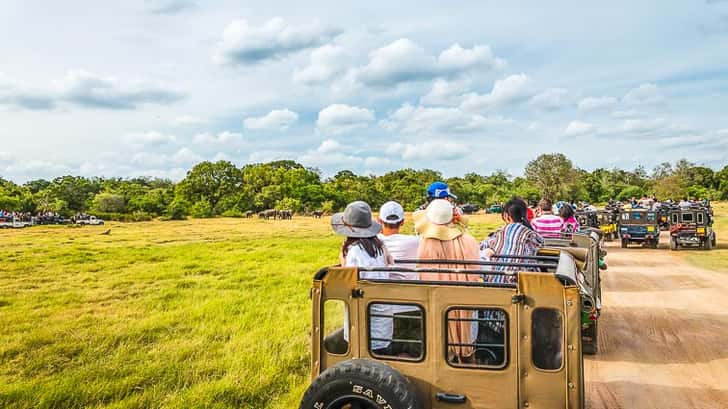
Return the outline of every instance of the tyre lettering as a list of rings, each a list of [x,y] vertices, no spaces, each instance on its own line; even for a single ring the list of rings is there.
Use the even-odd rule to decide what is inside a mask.
[[[362,393],[363,395],[373,399],[374,398],[373,393],[374,392],[370,389],[367,389]]]
[[[363,390],[363,387],[359,385],[353,385],[353,392],[361,394]]]

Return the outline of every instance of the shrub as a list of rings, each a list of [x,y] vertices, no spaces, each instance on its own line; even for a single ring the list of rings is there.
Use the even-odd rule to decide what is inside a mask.
[[[182,199],[176,198],[168,205],[165,220],[182,220],[186,219],[189,214],[189,203]]]
[[[202,200],[195,203],[190,209],[190,215],[196,218],[211,218],[214,214],[213,209],[207,201]]]

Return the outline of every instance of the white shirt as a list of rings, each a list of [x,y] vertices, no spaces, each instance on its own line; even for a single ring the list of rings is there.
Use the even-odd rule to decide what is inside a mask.
[[[406,259],[416,259],[420,240],[418,237],[414,236],[399,234],[395,234],[386,236],[379,233],[378,237],[385,245],[388,251],[395,260]],[[419,280],[419,274],[415,273],[391,272],[390,277],[391,279],[414,280]],[[402,264],[403,267],[415,267],[415,266],[407,264]]]
[[[378,238],[383,241],[388,251],[395,260],[404,259],[416,259],[420,241],[419,237],[401,234],[385,235],[379,234]],[[395,280],[419,280],[419,273],[411,272],[389,272],[390,279]],[[404,305],[393,305],[393,313],[398,313],[412,311],[419,311],[419,307]],[[400,264],[397,266],[413,268],[417,266],[409,264]]]
[[[381,254],[376,257],[371,257],[360,245],[356,245],[349,248],[345,259],[347,267],[382,267],[387,265],[385,254]],[[392,339],[393,329],[393,318],[375,317],[371,317],[370,336],[376,338],[381,338]],[[391,305],[379,304],[371,304],[370,313],[386,315],[392,316],[394,312]],[[389,279],[389,273],[382,271],[363,271],[359,273],[361,279]],[[371,340],[371,349],[375,350],[388,347],[390,342],[386,341]],[[346,316],[344,328],[344,339],[349,341],[349,323],[348,316]]]

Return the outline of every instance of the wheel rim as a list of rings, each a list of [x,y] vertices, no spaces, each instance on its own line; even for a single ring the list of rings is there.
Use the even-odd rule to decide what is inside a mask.
[[[378,407],[372,400],[362,396],[358,395],[346,395],[340,397],[336,399],[326,406],[326,409],[377,409]]]

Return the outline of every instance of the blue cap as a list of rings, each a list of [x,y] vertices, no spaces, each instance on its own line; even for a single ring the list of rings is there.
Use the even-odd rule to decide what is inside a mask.
[[[438,199],[451,197],[457,200],[457,196],[451,193],[448,186],[445,182],[438,181],[433,183],[428,187],[427,192],[427,196],[430,198],[438,198]]]

